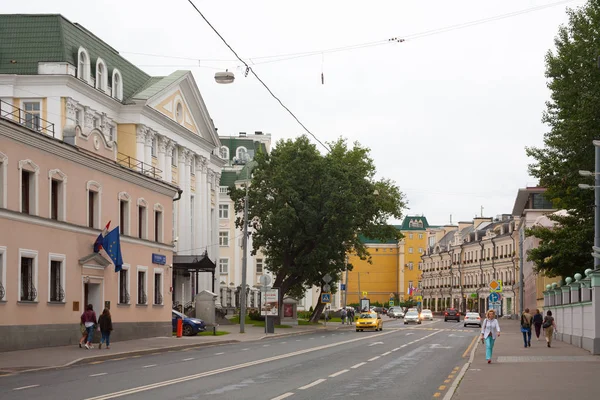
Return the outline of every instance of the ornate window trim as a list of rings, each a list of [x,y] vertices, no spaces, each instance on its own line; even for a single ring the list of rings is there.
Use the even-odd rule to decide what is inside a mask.
[[[22,171],[24,170],[33,173],[33,182],[32,193],[30,193],[30,200],[33,196],[33,202],[30,206],[30,215],[39,215],[39,195],[38,197],[39,189],[39,166],[29,159],[20,160],[18,164],[19,180],[19,211],[22,212],[22,190],[20,189],[22,186]]]
[[[89,219],[89,192],[92,191],[97,193],[98,197],[97,202],[98,210],[96,219],[94,222],[94,228],[99,229],[101,225],[102,211],[102,185],[96,181],[91,180],[86,182],[86,226]]]
[[[112,81],[112,96],[116,99],[120,101],[124,100],[123,99],[123,81],[121,72],[118,69],[114,68],[113,70],[111,83]]]
[[[77,78],[82,80],[89,84],[90,84],[90,58],[88,53],[86,49],[82,47],[79,47],[78,52],[77,61],[78,65],[77,72]],[[85,58],[82,63],[81,59],[82,54]]]
[[[59,169],[53,169],[48,171],[48,182],[49,186],[48,195],[49,199],[48,203],[49,209],[49,216],[51,219],[52,211],[52,180],[56,180],[61,182],[61,186],[60,191],[57,197],[59,197],[58,212],[57,220],[62,221],[66,221],[67,201],[67,175]]]
[[[8,156],[0,151],[0,208],[7,208],[7,203],[8,181],[7,175],[8,167]]]
[[[132,198],[130,194],[124,191],[120,191],[117,196],[119,215],[120,233],[124,235],[130,235],[131,229],[131,200]],[[123,222],[121,219],[121,201],[128,203],[126,207],[127,211],[124,217],[124,227],[122,226]]]
[[[21,279],[22,275],[21,269],[22,269],[21,259],[24,257],[31,258],[33,259],[33,268],[32,287],[34,294],[31,301],[36,302],[38,301],[39,297],[37,290],[39,278],[38,267],[38,251],[36,250],[25,249],[19,248],[18,269],[18,284],[17,288],[18,298],[17,296],[18,301],[24,301],[21,300],[22,294],[22,283]]]
[[[164,233],[165,231],[164,226],[165,216],[164,207],[160,203],[156,203],[153,208],[154,224],[154,230],[155,234],[157,229],[156,224],[158,224],[158,236],[159,236],[158,240],[161,244],[165,242],[164,237]],[[156,221],[156,212],[160,212],[160,221]],[[157,241],[155,236],[152,240]]]
[[[60,286],[59,290],[63,292],[61,294],[62,300],[58,300],[58,302],[66,303],[65,298],[66,300],[66,255],[63,254],[49,253],[48,260],[48,283],[47,287],[48,291],[48,302],[52,301],[51,298],[51,269],[52,261],[61,261]],[[53,302],[57,302],[55,299]]]
[[[108,70],[106,64],[102,58],[98,57],[96,61],[96,89],[103,90],[101,91],[108,92]],[[99,74],[100,67],[102,67],[102,73],[100,77]]]

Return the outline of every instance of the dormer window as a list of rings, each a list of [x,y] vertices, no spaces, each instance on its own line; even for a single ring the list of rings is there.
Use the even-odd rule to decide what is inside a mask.
[[[220,157],[225,160],[227,160],[229,157],[229,150],[227,146],[222,146],[220,149]]]
[[[86,50],[81,46],[78,51],[78,60],[77,77],[85,82],[89,82],[90,72],[90,61],[89,56]]]
[[[237,150],[237,158],[241,161],[246,161],[247,159],[247,149],[244,147],[239,147]]]
[[[103,91],[107,92],[107,70],[106,65],[102,59],[100,58],[99,57],[96,63],[96,88]]]
[[[113,70],[112,79],[112,94],[115,99],[119,100],[123,100],[123,86],[122,77],[120,72],[117,68]]]

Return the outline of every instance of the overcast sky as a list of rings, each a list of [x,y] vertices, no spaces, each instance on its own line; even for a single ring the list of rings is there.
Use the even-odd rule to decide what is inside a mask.
[[[547,128],[540,121],[548,95],[544,73],[544,55],[552,46],[559,25],[567,22],[565,8],[583,5],[583,0],[566,2],[550,8],[530,9],[552,4],[559,0],[507,0],[499,1],[465,0],[390,0],[386,1],[314,0],[294,1],[282,0],[194,0],[197,6],[243,59],[251,58],[256,72],[279,97],[322,142],[344,137],[370,148],[380,177],[392,178],[406,195],[410,214],[424,214],[432,225],[471,219],[484,207],[483,216],[511,213],[518,189],[537,182],[528,175],[524,146],[540,146]],[[237,135],[239,131],[271,133],[274,141],[303,134],[303,130],[253,77],[245,78],[239,63],[186,0],[157,1],[141,0],[82,2],[78,0],[3,1],[1,13],[60,13],[73,22],[81,24],[151,75],[164,76],[178,69],[191,69],[220,135]],[[233,85],[217,85],[213,73],[227,68],[237,74]],[[315,52],[312,56],[260,64],[282,58],[260,57]],[[334,53],[326,50],[373,42],[382,44]],[[473,21],[483,22],[463,29],[439,29]],[[392,37],[409,38],[403,43],[385,41]],[[491,19],[522,10],[531,10],[510,17]],[[133,53],[157,54],[164,57],[146,56]]]

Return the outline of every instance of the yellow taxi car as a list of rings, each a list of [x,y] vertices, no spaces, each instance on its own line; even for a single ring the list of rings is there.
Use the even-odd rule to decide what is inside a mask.
[[[374,312],[362,312],[359,316],[356,322],[356,331],[362,331],[366,329],[373,329],[376,331],[383,331],[383,322],[379,314]]]

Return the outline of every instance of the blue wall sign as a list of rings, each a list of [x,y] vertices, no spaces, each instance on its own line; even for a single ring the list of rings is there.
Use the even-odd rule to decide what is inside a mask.
[[[489,301],[492,303],[496,303],[500,301],[500,295],[497,293],[491,293],[489,296]]]
[[[152,263],[154,264],[158,264],[165,265],[166,263],[166,255],[152,253]]]

